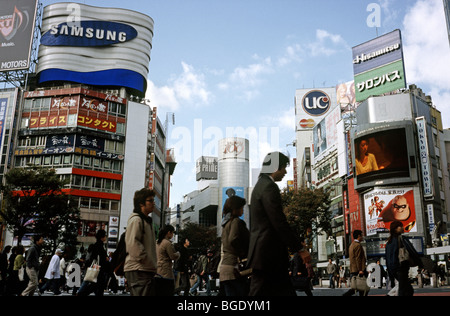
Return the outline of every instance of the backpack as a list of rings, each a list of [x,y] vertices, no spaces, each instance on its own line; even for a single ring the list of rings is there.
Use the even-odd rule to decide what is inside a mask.
[[[128,254],[126,250],[126,244],[125,240],[126,232],[124,232],[121,236],[119,240],[119,242],[116,249],[112,255],[111,258],[111,266],[113,271],[116,275],[117,276],[123,276],[125,275],[124,270],[125,260]],[[142,219],[142,231],[144,235],[145,233],[144,222]]]
[[[114,273],[118,276],[124,276],[124,268],[125,260],[128,254],[126,250],[126,246],[125,239],[126,232],[124,232],[121,236],[119,240],[119,242],[116,249],[112,255],[111,262],[111,266]]]
[[[193,272],[199,275],[204,271],[203,269],[203,265],[204,255],[201,255],[195,262],[193,266]]]

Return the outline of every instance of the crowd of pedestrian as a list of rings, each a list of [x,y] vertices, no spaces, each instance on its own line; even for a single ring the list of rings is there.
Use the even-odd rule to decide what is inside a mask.
[[[66,278],[75,266],[80,268],[80,285],[72,285],[72,294],[78,296],[96,295],[101,296],[108,290],[117,293],[119,287],[118,280],[122,280],[121,285],[133,296],[149,296],[196,295],[202,287],[208,296],[216,289],[223,296],[295,296],[298,289],[312,297],[312,280],[317,277],[314,271],[310,254],[304,238],[297,235],[288,224],[283,208],[278,182],[285,176],[289,158],[281,153],[275,152],[267,155],[264,160],[261,173],[252,193],[250,213],[250,230],[242,219],[246,200],[235,195],[226,200],[223,210],[221,245],[213,245],[196,253],[191,252],[189,239],[185,238],[177,245],[172,244],[175,228],[170,225],[163,226],[156,235],[151,215],[155,207],[155,192],[147,187],[135,192],[133,211],[127,222],[126,231],[120,240],[116,254],[107,254],[105,247],[107,236],[105,229],[96,232],[96,242],[86,250],[80,248],[80,256],[76,259],[71,258],[61,249],[56,249],[53,255],[40,258],[44,240],[43,236],[33,235],[33,243],[26,253],[22,245],[12,248],[7,245],[0,256],[0,295],[33,296],[36,291],[40,295],[46,290],[58,295],[64,290],[69,290]],[[402,222],[393,222],[390,227],[391,233],[386,245],[387,274],[393,287],[397,287],[396,295],[412,295],[413,291],[408,276],[409,267],[418,266],[422,269],[422,262],[408,239],[402,235],[404,231]],[[331,288],[337,280],[339,288],[345,285],[348,289],[344,296],[358,294],[363,297],[368,294],[368,289],[359,285],[368,275],[365,251],[361,243],[364,239],[362,230],[355,230],[349,250],[350,274],[330,260],[326,269]]]

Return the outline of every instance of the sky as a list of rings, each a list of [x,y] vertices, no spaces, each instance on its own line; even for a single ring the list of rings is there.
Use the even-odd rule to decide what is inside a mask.
[[[218,140],[227,137],[243,137],[250,140],[250,168],[259,168],[265,155],[276,150],[296,156],[295,148],[287,145],[295,141],[295,93],[297,89],[329,87],[353,80],[352,47],[397,29],[402,31],[407,84],[415,84],[432,97],[435,105],[442,114],[444,128],[450,128],[450,44],[448,38],[442,0],[247,0],[159,0],[149,1],[127,0],[85,0],[76,2],[96,6],[123,8],[141,12],[152,17],[155,23],[146,97],[152,107],[157,107],[160,120],[164,123],[168,116],[168,148],[174,148],[177,165],[172,179],[170,207],[182,202],[183,196],[199,188],[195,178],[195,161],[201,156],[218,156]],[[293,179],[291,166],[284,180]],[[44,6],[61,1],[43,0]],[[172,124],[172,112],[175,116],[175,125]]]

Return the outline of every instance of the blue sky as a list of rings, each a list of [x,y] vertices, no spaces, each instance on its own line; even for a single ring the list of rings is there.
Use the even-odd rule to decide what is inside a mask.
[[[450,128],[450,50],[446,29],[442,0],[315,0],[160,0],[150,1],[86,0],[77,2],[91,5],[124,8],[142,12],[152,17],[155,23],[147,96],[153,106],[157,106],[160,119],[164,122],[168,111],[175,113],[175,125],[169,125],[168,147],[174,147],[178,164],[172,179],[171,206],[182,201],[182,196],[198,188],[195,179],[195,161],[200,155],[217,156],[217,140],[226,136],[248,137],[251,142],[251,168],[257,168],[266,154],[273,150],[287,151],[295,158],[295,148],[285,146],[295,139],[294,97],[296,89],[330,87],[353,79],[352,55],[351,48],[376,37],[398,29],[402,31],[408,85],[415,83],[432,97],[435,104],[442,113],[445,128]],[[379,29],[368,26],[367,18],[377,11],[367,11],[374,6],[380,9]],[[44,5],[61,1],[43,0]]]

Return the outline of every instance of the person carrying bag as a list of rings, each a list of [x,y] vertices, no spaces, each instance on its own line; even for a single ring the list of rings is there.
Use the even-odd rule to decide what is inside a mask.
[[[97,283],[97,279],[100,272],[100,270],[101,266],[99,264],[100,260],[98,256],[97,259],[98,260],[93,260],[91,265],[87,270],[84,279],[84,281],[88,282]]]

